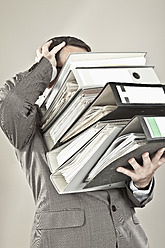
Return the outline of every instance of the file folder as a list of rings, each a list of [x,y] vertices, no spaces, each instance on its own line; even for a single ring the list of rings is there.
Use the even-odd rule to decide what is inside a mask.
[[[118,81],[124,79],[128,81],[124,83],[137,83],[145,84],[150,82],[156,84],[160,83],[152,67],[142,67],[136,68],[130,67],[124,68],[126,67],[120,68],[111,68],[107,67],[107,68],[90,68],[77,69],[73,70],[67,82],[76,82],[78,86],[77,91],[71,98],[68,102],[64,101],[65,105],[60,112],[57,106],[60,101],[60,108],[63,103],[63,98],[57,98],[54,104],[54,109],[53,106],[46,120],[47,126],[43,128],[43,135],[49,150],[53,148],[60,140],[63,136],[71,127],[93,101],[97,96],[105,85],[107,80],[115,79]],[[101,75],[100,79],[95,81],[93,78],[95,77],[96,71],[99,71],[99,75]],[[104,115],[105,115],[110,111],[106,106],[105,108]],[[92,93],[94,98],[90,97],[86,100],[85,95],[91,95]],[[53,140],[50,132],[54,132],[56,137]],[[133,76],[134,72],[139,75],[138,79]],[[94,88],[90,88],[90,81],[92,83]],[[62,89],[61,93],[65,92]],[[151,82],[151,78],[153,78],[152,82]],[[102,76],[102,81],[100,80]],[[141,80],[145,80],[144,82]]]
[[[99,190],[124,187],[126,181],[130,180],[130,178],[123,174],[116,171],[117,166],[123,166],[127,168],[132,169],[130,165],[129,166],[128,161],[132,156],[141,164],[141,155],[146,151],[150,152],[151,157],[159,148],[165,147],[165,134],[164,130],[165,120],[165,116],[136,116],[127,124],[123,127],[119,125],[115,132],[112,132],[101,146],[96,149],[95,152],[79,171],[77,173],[71,181],[70,184],[66,182],[64,177],[61,172],[62,166],[53,168],[52,174],[50,178],[54,186],[60,194],[82,192],[92,191]],[[88,179],[89,174],[103,156],[108,149],[115,142],[118,137],[123,137],[124,135],[142,137],[140,141],[139,137],[139,144],[132,139],[132,151],[127,150],[123,154],[119,154],[119,159],[116,155],[113,157],[111,156],[109,161],[112,161],[103,169],[90,181]],[[52,154],[55,150],[48,153],[48,161]],[[58,149],[62,149],[59,146],[56,150],[56,156],[53,158],[57,158]],[[125,145],[125,150],[127,149],[127,145]],[[115,149],[110,152],[111,155]],[[76,165],[79,167],[79,164]]]
[[[46,99],[43,97],[44,100],[40,99],[39,104],[41,108],[43,116],[42,123],[43,125],[47,117],[50,113],[49,113],[54,104],[54,100],[60,93],[65,87],[64,85],[67,78],[70,72],[71,71],[76,68],[81,67],[91,68],[93,67],[97,68],[102,67],[113,67],[117,66],[121,67],[126,66],[145,66],[146,60],[146,53],[142,52],[136,53],[138,52],[123,52],[119,53],[111,52],[92,52],[88,53],[73,53],[69,55],[66,61],[63,66],[61,71],[57,79],[55,84],[52,86],[51,90],[47,92],[47,90],[45,91],[43,95],[47,95]]]
[[[133,131],[134,132],[140,132],[144,134],[146,138],[146,143],[135,150],[123,156],[122,156],[110,164],[104,169],[92,180],[88,183],[87,184],[84,188],[98,187],[102,185],[108,185],[108,183],[110,187],[114,183],[118,183],[118,186],[122,185],[124,181],[128,181],[131,179],[127,176],[122,174],[123,173],[116,172],[116,168],[120,166],[122,166],[129,169],[134,169],[128,164],[128,160],[133,157],[140,163],[138,164],[142,164],[142,160],[141,155],[145,152],[149,152],[151,157],[154,155],[157,150],[165,146],[165,137],[164,128],[160,128],[165,125],[165,116],[161,116],[153,117],[149,116],[147,117],[141,116],[137,116],[132,119],[120,133],[120,136]]]
[[[152,85],[144,84],[112,83],[108,83],[94,100],[92,103],[75,122],[67,132],[62,136],[60,140],[61,144],[72,138],[80,132],[81,132],[94,123],[99,120],[109,120],[126,119],[130,119],[136,115],[164,115],[165,111],[162,105],[165,104],[165,96],[164,92],[165,86],[158,84]],[[105,106],[111,106],[113,110],[106,114],[106,111],[102,114],[103,116],[98,115],[94,116],[93,111],[96,107],[101,109]],[[91,112],[91,119],[89,117]],[[97,108],[96,111],[97,114]]]
[[[63,111],[77,95],[81,89],[92,88],[104,87],[107,82],[144,83],[150,83],[148,84],[154,83],[152,84],[160,83],[158,78],[155,72],[153,67],[149,66],[129,67],[110,67],[94,67],[90,68],[86,67],[82,68],[76,68],[69,72],[68,77],[64,81],[62,85],[58,90],[58,92],[52,91],[48,99],[49,103],[51,101],[50,107],[44,112],[42,107],[43,116],[41,122],[41,127],[44,133],[48,129],[55,120],[61,115]],[[54,89],[58,88],[58,80]]]
[[[49,96],[46,100],[43,105],[46,105],[47,110],[50,107],[53,100],[56,95],[57,93],[58,95],[59,90],[62,86],[65,80],[68,76],[69,72],[75,68],[80,67],[94,67],[117,66],[144,66],[146,63],[146,53],[144,52],[92,52],[88,53],[84,52],[86,53],[71,53],[68,57],[64,64],[60,73],[57,79],[56,84],[52,86],[51,92]]]
[[[100,136],[96,135],[95,134],[94,138],[89,140],[84,146],[80,148],[78,152],[76,153],[63,164],[59,165],[57,158],[58,154],[63,146],[61,146],[47,153],[47,158],[49,166],[52,172],[52,174],[50,177],[53,184],[59,193],[62,192],[72,192],[78,190],[76,189],[82,190],[82,188],[87,184],[83,182],[83,180],[89,171],[90,168],[92,168],[99,158],[103,153],[108,146],[110,142],[114,139],[121,129],[123,125],[122,123],[117,125],[115,124],[116,126],[109,136],[108,133],[104,138],[101,135],[102,139],[99,141]],[[66,181],[62,173],[61,174],[61,169],[65,168],[66,165],[72,165],[72,161],[77,158],[77,157],[80,153],[81,156],[81,152],[83,156],[83,160],[78,163],[78,161],[75,161],[76,165],[74,172],[75,173],[77,169],[79,170],[72,180],[68,183]],[[95,145],[94,149],[91,149],[91,143],[94,147]],[[91,153],[89,157],[89,152]],[[87,153],[85,156],[83,154]]]

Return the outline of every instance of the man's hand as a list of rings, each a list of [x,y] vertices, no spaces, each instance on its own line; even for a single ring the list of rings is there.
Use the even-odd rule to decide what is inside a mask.
[[[152,159],[150,159],[149,154],[148,152],[147,152],[143,154],[142,153],[143,165],[138,164],[136,160],[133,158],[132,158],[128,160],[129,164],[133,167],[134,170],[129,170],[122,167],[118,167],[117,170],[117,171],[122,173],[130,177],[134,183],[135,186],[140,189],[144,188],[148,186],[153,176],[155,171],[164,163],[165,163],[165,156],[162,156],[165,150],[165,148],[162,148],[158,150]]]
[[[52,42],[53,41],[48,41],[50,42],[47,42],[42,46],[38,48],[36,52],[37,54],[36,59],[35,57],[36,62],[40,62],[39,61],[43,56],[47,58],[54,67],[58,66],[57,65],[57,62],[55,56],[59,50],[60,51],[66,44],[67,43],[63,42],[56,46],[49,52],[49,47]]]

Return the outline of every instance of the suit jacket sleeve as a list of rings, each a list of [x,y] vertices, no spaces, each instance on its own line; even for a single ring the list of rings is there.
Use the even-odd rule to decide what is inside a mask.
[[[142,202],[138,201],[138,199],[133,195],[132,191],[129,186],[129,183],[126,184],[126,190],[128,198],[130,199],[133,204],[133,207],[141,207],[141,208],[143,207],[153,199],[153,195],[154,191],[155,181],[153,177],[152,189],[151,187],[150,193],[149,193],[147,198],[143,201]]]
[[[28,143],[35,133],[37,126],[39,122],[37,121],[38,117],[38,106],[34,104],[38,98],[43,92],[48,85],[51,79],[52,73],[52,67],[49,61],[44,57],[43,57],[37,65],[31,70],[18,74],[11,80],[6,81],[5,85],[0,89],[0,125],[2,129],[10,141],[16,148],[20,149],[24,147]]]

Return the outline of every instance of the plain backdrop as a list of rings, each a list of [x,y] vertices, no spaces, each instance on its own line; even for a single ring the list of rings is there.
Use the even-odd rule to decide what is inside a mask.
[[[15,75],[14,74],[27,69],[34,63],[35,52],[38,47],[51,37],[62,35],[72,35],[85,40],[93,49],[93,51],[118,52],[147,52],[147,64],[155,66],[155,70],[161,82],[165,83],[165,75],[164,71],[165,63],[165,0],[159,0],[81,0],[30,0],[26,1],[22,0],[0,0],[0,25],[1,29],[0,42],[0,82],[1,86],[5,80]],[[35,209],[30,188],[27,183],[26,179],[14,154],[13,149],[2,132],[0,130],[0,247],[5,248],[28,248],[31,226]],[[164,229],[164,225],[165,219],[164,215],[165,203],[164,195],[165,187],[165,166],[162,166],[156,174],[156,186],[154,200],[144,208],[137,210],[137,214],[150,241],[150,248],[158,247],[165,248]]]

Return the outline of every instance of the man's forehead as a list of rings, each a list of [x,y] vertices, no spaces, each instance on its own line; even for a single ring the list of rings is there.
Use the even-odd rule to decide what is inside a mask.
[[[64,46],[66,47],[62,48],[59,54],[58,63],[58,65],[62,66],[65,62],[67,58],[70,53],[74,53],[87,52],[85,48],[82,48],[74,46],[68,45],[69,46]]]

